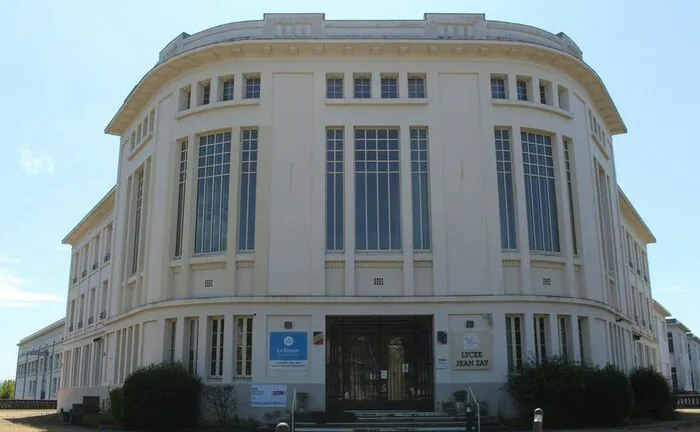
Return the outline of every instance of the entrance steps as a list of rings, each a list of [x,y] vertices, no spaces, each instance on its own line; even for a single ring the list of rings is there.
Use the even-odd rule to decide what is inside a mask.
[[[346,411],[334,413],[310,413],[296,412],[295,417],[295,432],[465,432],[465,416],[440,412],[392,411]],[[492,417],[481,415],[481,432],[504,431],[509,429],[502,426]],[[473,425],[473,431],[477,431],[476,416]]]

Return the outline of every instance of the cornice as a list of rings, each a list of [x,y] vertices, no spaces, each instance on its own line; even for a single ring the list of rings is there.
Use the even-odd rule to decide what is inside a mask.
[[[618,192],[620,207],[623,214],[631,225],[633,225],[646,243],[647,244],[651,244],[656,243],[656,239],[652,232],[627,196],[622,189],[618,186]]]
[[[62,244],[74,245],[80,237],[96,223],[113,212],[114,208],[116,186],[114,186],[81,220],[65,237],[62,241]]]
[[[53,331],[65,326],[66,318],[63,318],[35,332],[30,335],[25,337],[18,342],[17,346],[20,346],[39,338]]]
[[[225,41],[189,50],[173,56],[155,66],[136,85],[105,129],[105,133],[120,136],[146,107],[158,90],[184,72],[220,61],[248,58],[261,59],[286,59],[305,56],[316,57],[378,57],[383,55],[402,56],[407,58],[433,60],[442,59],[446,60],[493,59],[503,58],[507,61],[526,61],[554,68],[578,82],[589,94],[590,99],[604,120],[608,130],[613,135],[626,133],[627,129],[614,103],[603,82],[593,69],[577,57],[566,52],[536,44],[514,41],[446,39],[423,40],[407,39],[320,40],[313,39],[270,39],[262,40]]]

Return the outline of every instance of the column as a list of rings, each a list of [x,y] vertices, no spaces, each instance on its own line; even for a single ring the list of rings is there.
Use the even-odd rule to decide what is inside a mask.
[[[174,298],[179,299],[186,298],[192,294],[192,288],[190,285],[191,272],[189,263],[192,255],[194,246],[193,243],[195,219],[195,207],[197,175],[197,151],[198,143],[195,135],[189,135],[188,139],[187,166],[185,192],[185,201],[183,223],[181,270],[184,292],[174,292]]]
[[[381,98],[381,72],[372,72],[371,77],[371,99],[377,99]]]
[[[231,141],[229,189],[228,214],[227,248],[226,257],[226,274],[230,285],[229,289],[232,296],[237,295],[236,279],[237,265],[236,258],[238,247],[237,240],[238,236],[240,191],[240,169],[241,165],[240,161],[241,157],[240,142],[241,132],[240,127],[231,127]]]
[[[343,80],[343,94],[344,98],[348,99],[352,99],[354,96],[354,74],[351,72],[345,72]]]
[[[571,315],[571,329],[572,351],[571,355],[574,362],[581,362],[582,356],[581,358],[581,353],[579,341],[579,330],[578,315]]]
[[[223,382],[227,383],[232,381],[234,376],[235,356],[235,351],[234,347],[235,341],[235,317],[231,315],[224,315],[224,332],[223,355]]]
[[[401,233],[403,261],[403,292],[404,296],[412,296],[415,294],[414,278],[414,265],[413,261],[414,255],[413,249],[414,249],[412,236],[413,230],[412,197],[411,144],[410,137],[410,125],[404,124],[400,126],[399,136],[400,160],[401,214]]]
[[[565,283],[563,293],[564,296],[570,297],[574,296],[575,277],[574,262],[573,239],[573,234],[571,230],[571,216],[568,191],[566,169],[566,164],[564,152],[564,143],[562,135],[558,134],[552,137],[554,150],[555,164],[557,168],[556,176],[556,189],[557,195],[556,199],[559,236],[561,253],[566,259],[564,271],[564,279]]]
[[[549,340],[550,348],[548,354],[550,356],[557,356],[561,355],[561,350],[559,338],[558,325],[558,317],[556,313],[548,314],[548,326]]]
[[[409,99],[408,80],[409,73],[400,73],[398,76],[398,94],[400,99]]]
[[[534,334],[535,330],[534,325],[534,318],[533,313],[527,312],[523,314],[524,319],[524,323],[521,327],[523,330],[522,338],[523,354],[523,360],[528,359],[530,355],[535,353],[535,343]]]
[[[184,362],[185,358],[183,357],[184,349],[184,344],[185,338],[187,333],[185,327],[187,323],[186,319],[182,318],[174,318],[175,322],[175,328],[174,345],[175,343],[174,351],[174,355],[175,361],[180,362]]]
[[[517,75],[515,74],[508,74],[507,79],[507,93],[508,99],[513,100],[518,100],[517,93]]]
[[[258,133],[258,153],[256,195],[256,220],[254,246],[254,255],[255,265],[254,272],[253,295],[260,296],[267,296],[268,288],[269,237],[270,215],[269,211],[270,205],[270,182],[271,176],[270,165],[270,156],[273,139],[271,126],[260,126]],[[271,99],[270,95],[266,96]]]
[[[244,74],[239,72],[234,75],[234,100],[239,102],[244,99],[245,95],[245,79]]]
[[[345,296],[355,296],[355,255],[356,251],[355,234],[355,189],[354,130],[352,125],[346,125],[344,132],[344,176],[345,212],[344,240],[345,276],[344,284],[345,292]],[[352,74],[346,72],[346,76],[350,75],[350,81],[352,81]]]
[[[520,275],[521,291],[523,295],[532,295],[531,273],[527,211],[527,200],[525,190],[525,183],[523,165],[522,148],[519,125],[513,125],[511,132],[512,139],[511,146],[513,162],[512,164],[513,170],[514,186],[516,199],[517,241],[517,247],[520,253]]]
[[[208,316],[205,314],[199,316],[198,336],[197,359],[196,359],[198,375],[204,379],[204,378],[208,377],[207,360],[208,324]]]

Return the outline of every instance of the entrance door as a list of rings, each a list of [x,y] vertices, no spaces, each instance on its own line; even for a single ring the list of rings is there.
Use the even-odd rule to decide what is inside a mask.
[[[434,376],[433,359],[432,316],[354,316],[350,317],[327,317],[326,332],[326,378],[327,410],[391,409],[431,411],[434,407],[433,398]]]

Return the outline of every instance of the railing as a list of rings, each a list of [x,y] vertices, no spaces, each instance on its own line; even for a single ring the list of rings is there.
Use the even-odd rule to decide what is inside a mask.
[[[0,409],[7,410],[24,410],[28,409],[43,410],[51,410],[57,408],[57,400],[24,400],[14,399],[12,400],[0,400]]]
[[[467,403],[471,403],[472,399],[475,406],[476,406],[477,428],[477,432],[481,432],[481,412],[480,405],[471,387],[469,385],[467,388]]]
[[[700,395],[677,395],[677,408],[696,408],[700,407]]]
[[[291,432],[295,432],[295,415],[297,403],[297,392],[296,388],[294,388],[293,393],[292,408],[291,412],[290,425]]]

